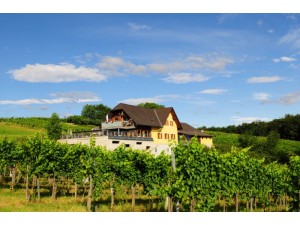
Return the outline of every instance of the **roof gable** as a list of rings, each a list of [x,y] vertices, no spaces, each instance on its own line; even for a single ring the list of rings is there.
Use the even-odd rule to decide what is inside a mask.
[[[201,131],[200,131],[197,129],[186,123],[181,123],[182,127],[182,129],[177,132],[180,134],[184,134],[193,136],[204,137],[212,137],[212,135],[207,134]]]
[[[152,109],[144,108],[132,105],[124,104],[125,103],[120,103],[112,109],[111,112],[122,110],[133,120],[136,125],[148,126],[157,127],[163,127],[170,113],[171,113],[177,125],[178,129],[181,129],[181,125],[173,108],[172,107],[168,108],[162,108]]]

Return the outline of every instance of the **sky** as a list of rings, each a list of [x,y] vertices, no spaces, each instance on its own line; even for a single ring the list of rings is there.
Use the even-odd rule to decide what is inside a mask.
[[[153,102],[174,108],[179,120],[196,127],[205,126],[221,126],[236,125],[257,120],[266,121],[283,117],[287,114],[298,114],[300,107],[300,14],[274,13],[224,13],[184,13],[180,14],[168,13],[157,14],[133,13],[95,13],[39,14],[1,13],[0,18],[0,117],[50,117],[54,111],[62,118],[72,115],[80,115],[83,106],[87,104],[103,104],[112,108],[119,103],[136,104],[144,102]]]

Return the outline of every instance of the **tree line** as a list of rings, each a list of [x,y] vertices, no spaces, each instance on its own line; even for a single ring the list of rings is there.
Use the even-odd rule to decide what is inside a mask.
[[[136,195],[136,187],[141,186],[144,194],[148,195],[150,200],[156,197],[166,200],[168,211],[218,211],[221,205],[223,211],[241,211],[241,204],[248,211],[253,211],[259,208],[265,211],[300,211],[300,156],[290,157],[288,164],[281,165],[276,162],[266,164],[263,159],[257,159],[250,156],[247,148],[240,150],[233,148],[231,152],[221,154],[215,149],[207,149],[194,138],[189,143],[183,140],[177,145],[172,145],[172,156],[162,154],[155,156],[147,151],[135,150],[122,145],[113,151],[106,150],[106,147],[95,146],[95,138],[91,137],[89,145],[76,144],[72,145],[63,144],[37,134],[35,137],[28,138],[22,145],[5,137],[0,139],[0,185],[3,184],[3,177],[9,169],[11,173],[10,187],[12,192],[22,180],[25,187],[25,199],[30,202],[33,197],[37,199],[41,199],[40,188],[42,179],[49,181],[49,192],[54,200],[63,193],[69,193],[72,187],[74,199],[76,199],[79,188],[83,187],[87,188],[86,205],[88,211],[93,211],[96,204],[104,190],[110,189],[111,208],[113,211],[115,194],[119,191],[121,186],[126,188],[131,195],[132,209],[134,211]],[[234,210],[230,209],[234,206]]]
[[[201,127],[198,129],[204,129],[212,131],[219,131],[228,133],[247,134],[255,136],[268,136],[272,132],[277,132],[281,139],[286,139],[300,141],[300,114],[293,115],[287,114],[283,118],[275,119],[269,122],[259,121],[255,121],[251,123],[243,123],[240,125],[234,126],[236,125],[232,125],[225,127]]]

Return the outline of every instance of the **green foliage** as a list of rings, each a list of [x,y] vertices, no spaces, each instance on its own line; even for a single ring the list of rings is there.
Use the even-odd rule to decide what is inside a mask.
[[[177,145],[172,146],[172,150],[175,154],[175,171],[172,167],[171,157],[163,154],[155,156],[146,151],[133,150],[122,145],[114,151],[109,151],[102,147],[96,146],[95,139],[91,138],[90,145],[75,144],[71,146],[57,142],[37,134],[20,144],[5,137],[0,139],[0,170],[1,174],[13,165],[17,165],[19,169],[33,180],[33,176],[56,179],[57,185],[63,182],[66,176],[84,187],[84,182],[88,177],[92,185],[92,196],[99,201],[104,190],[109,184],[117,193],[133,187],[142,186],[142,190],[151,198],[159,197],[164,200],[167,195],[173,198],[173,202],[180,201],[180,211],[216,211],[218,197],[221,196],[224,206],[230,206],[233,198],[238,195],[242,202],[256,199],[263,208],[279,205],[279,199],[289,199],[292,203],[290,210],[295,211],[299,210],[300,170],[300,156],[291,156],[288,165],[282,165],[276,162],[266,164],[263,160],[254,158],[249,155],[249,148],[244,149],[232,148],[230,152],[222,154],[215,149],[207,149],[194,138],[190,142],[182,141]],[[265,140],[269,147],[274,146],[274,141],[270,134],[270,138]],[[26,170],[28,165],[30,169]]]
[[[111,109],[109,107],[102,104],[94,105],[90,105],[88,104],[84,106],[81,113],[81,116],[92,120],[97,120],[104,121],[106,116],[109,112]]]
[[[240,125],[236,126],[232,125],[225,127],[216,127],[204,128],[211,131],[219,131],[229,133],[246,134],[246,133],[250,134],[254,136],[268,136],[272,131],[278,133],[281,139],[285,139],[294,140],[300,141],[300,114],[293,115],[287,114],[284,118],[276,119],[272,121],[268,122],[259,121],[255,121],[251,123],[244,123]]]
[[[238,140],[238,147],[244,148],[253,146],[254,145],[257,143],[257,138],[254,136],[248,133],[243,134],[239,135]]]
[[[293,202],[293,208],[292,206],[293,211],[300,211],[300,156],[294,156],[290,158],[290,163],[291,179],[291,183],[292,183],[289,194],[292,198],[293,199],[292,204]]]
[[[54,113],[53,113],[51,117],[47,126],[47,133],[49,138],[53,140],[57,140],[61,137],[62,131],[62,126],[61,126],[58,114]]]
[[[148,102],[144,102],[146,103],[141,103],[137,105],[139,107],[153,109],[161,108],[165,108],[165,106],[160,104]]]
[[[192,207],[191,211],[195,210],[200,211],[212,211],[219,188],[219,184],[217,180],[218,157],[218,153],[213,149],[209,151],[204,151],[204,146],[199,144],[195,136],[187,146],[185,142],[182,142],[173,149],[175,154],[176,168],[174,181],[172,188],[173,196],[182,202],[183,208],[187,208],[191,202],[195,202],[195,208]]]

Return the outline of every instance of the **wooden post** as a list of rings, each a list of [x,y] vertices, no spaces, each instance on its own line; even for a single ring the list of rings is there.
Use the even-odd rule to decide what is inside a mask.
[[[240,211],[239,210],[239,194],[237,191],[235,201],[236,208],[236,212]]]
[[[132,211],[134,211],[135,205],[135,186],[133,185],[131,186],[132,196]]]
[[[78,186],[76,180],[75,182],[75,202],[77,200],[77,196]]]
[[[89,211],[90,213],[91,209],[92,197],[93,184],[93,180],[91,175],[89,175],[89,187],[87,199],[87,211]]]
[[[115,189],[111,188],[111,211],[113,211],[114,205],[114,190]]]
[[[12,169],[12,179],[11,186],[11,190],[14,191],[15,182],[16,170],[15,165]]]
[[[27,165],[26,170],[27,170],[26,177],[26,201],[29,202],[30,200],[29,184],[29,165]]]
[[[36,178],[37,184],[38,197],[38,201],[40,201],[40,189],[39,176],[37,176],[37,180]]]

